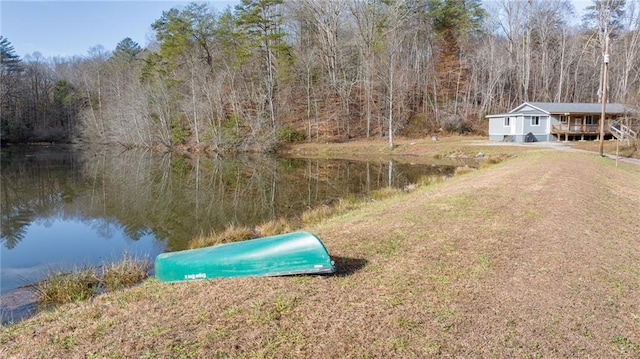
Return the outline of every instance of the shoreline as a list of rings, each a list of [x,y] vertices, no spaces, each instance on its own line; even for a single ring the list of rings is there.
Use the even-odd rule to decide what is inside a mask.
[[[508,160],[465,173],[446,181],[378,201],[305,228],[320,237],[339,268],[334,276],[253,277],[180,283],[162,283],[152,279],[125,290],[103,294],[87,302],[73,303],[3,328],[2,339],[9,357],[24,358],[38,354],[50,357],[122,356],[191,357],[390,357],[576,357],[633,357],[640,354],[640,298],[640,273],[637,269],[640,212],[640,167],[625,164],[618,167],[593,153],[518,147],[480,147],[488,156],[509,155]],[[421,150],[428,159],[437,154],[473,154],[479,147],[458,142]],[[427,144],[417,144],[394,149],[406,155]]]
[[[591,154],[598,154],[591,150],[574,148],[575,142],[551,142],[517,143],[490,141],[478,136],[454,136],[452,137],[442,137],[438,140],[428,139],[399,139],[395,148],[390,149],[385,139],[359,140],[328,144],[304,143],[291,146],[281,153],[293,157],[303,157],[352,158],[354,153],[366,160],[372,156],[379,157],[389,157],[395,160],[427,162],[437,162],[439,157],[443,157],[446,153],[442,151],[443,144],[446,149],[446,142],[452,142],[461,148],[466,147],[508,148],[528,151],[534,149],[581,152]],[[29,288],[33,284],[29,284],[17,288],[7,293],[0,295],[0,311],[3,325],[27,319],[38,313],[38,294]],[[467,149],[466,153],[458,153],[447,159],[479,159]],[[640,159],[636,158],[622,157],[618,161],[640,166]],[[606,153],[604,156],[612,160],[616,160],[615,155]],[[149,271],[149,278],[153,277],[152,265]],[[187,151],[185,154],[194,154]],[[376,148],[372,152],[371,148]]]
[[[27,286],[22,286],[7,293],[0,295],[0,312],[2,316],[2,326],[13,322],[18,322],[37,314],[38,297],[36,293]]]

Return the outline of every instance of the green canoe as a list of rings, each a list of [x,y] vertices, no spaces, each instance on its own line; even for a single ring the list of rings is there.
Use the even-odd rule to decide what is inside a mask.
[[[317,236],[308,232],[296,232],[285,234],[219,245],[210,247],[159,254],[155,260],[155,276],[162,281],[183,281],[222,277],[255,276],[272,276],[302,274],[322,274],[335,272],[335,267],[324,245]]]

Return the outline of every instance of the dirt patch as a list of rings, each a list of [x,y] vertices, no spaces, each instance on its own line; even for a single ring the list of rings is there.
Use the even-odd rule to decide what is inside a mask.
[[[55,311],[40,314],[24,322],[2,327],[0,355],[12,358],[51,357],[182,357],[186,358],[271,357],[405,358],[416,357],[583,357],[640,358],[640,168],[585,153],[530,148],[511,152],[515,157],[501,163],[349,212],[310,229],[323,240],[338,267],[337,275],[212,280],[194,283],[166,284],[152,280],[139,287],[100,296],[88,302],[63,306]],[[469,152],[506,151],[474,147]],[[434,153],[444,153],[451,149],[442,147]]]

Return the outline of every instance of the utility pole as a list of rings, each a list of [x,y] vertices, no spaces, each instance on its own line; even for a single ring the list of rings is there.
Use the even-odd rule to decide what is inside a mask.
[[[607,89],[608,75],[607,77],[609,59],[608,46],[608,36],[606,36],[605,41],[605,52],[603,58],[604,64],[604,68],[602,88],[602,106],[600,122],[600,137],[599,150],[600,156],[604,156],[603,152],[604,144],[604,125],[606,113],[607,93]]]
[[[602,108],[601,113],[599,130],[600,134],[599,151],[600,156],[604,156],[604,125],[606,113],[607,93],[607,88],[608,78],[607,74],[608,70],[609,56],[608,50],[609,36],[608,31],[609,13],[607,10],[607,15],[604,22],[604,35],[605,47],[603,55],[603,64],[602,87],[602,99],[601,97],[602,104]],[[604,9],[600,10],[603,11]]]

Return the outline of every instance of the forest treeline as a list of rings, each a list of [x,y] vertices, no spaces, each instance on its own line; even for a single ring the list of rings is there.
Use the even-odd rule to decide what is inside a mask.
[[[600,102],[604,50],[607,42],[610,55],[607,101],[627,103],[637,108],[640,101],[640,0],[594,0],[581,20],[569,0],[498,0],[482,3],[478,0],[243,0],[236,6],[219,12],[206,3],[193,3],[166,11],[151,26],[156,40],[145,47],[126,37],[111,52],[98,45],[85,55],[68,58],[44,58],[38,53],[19,58],[7,38],[0,37],[1,133],[3,141],[40,141],[118,143],[128,147],[185,148],[212,151],[241,150],[274,151],[282,143],[300,141],[338,141],[353,138],[385,137],[393,144],[393,135],[420,136],[441,131],[482,133],[486,128],[485,114],[506,111],[525,101],[576,102]]]

